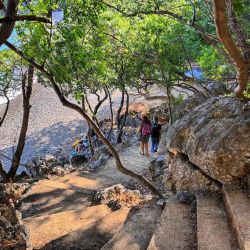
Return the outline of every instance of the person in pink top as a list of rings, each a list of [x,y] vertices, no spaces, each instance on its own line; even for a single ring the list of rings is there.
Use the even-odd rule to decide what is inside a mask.
[[[149,139],[151,132],[151,123],[147,115],[146,114],[142,114],[141,119],[141,124],[139,129],[140,143],[140,154],[148,156],[149,154]]]

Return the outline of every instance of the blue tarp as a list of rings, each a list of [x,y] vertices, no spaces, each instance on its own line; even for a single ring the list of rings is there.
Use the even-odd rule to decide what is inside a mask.
[[[192,68],[192,70],[189,70],[185,72],[185,75],[189,77],[196,78],[194,79],[202,80],[204,79],[204,75],[201,69],[199,68]]]

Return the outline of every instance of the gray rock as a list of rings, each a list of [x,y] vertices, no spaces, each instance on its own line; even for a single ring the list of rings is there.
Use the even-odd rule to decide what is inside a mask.
[[[192,202],[195,198],[195,197],[192,192],[186,191],[180,191],[178,192],[177,193],[177,199],[182,203],[186,203],[188,204]]]
[[[23,250],[28,249],[28,235],[26,229],[22,224],[21,219],[21,215],[16,208],[16,205],[21,196],[28,186],[28,184],[21,183],[19,184],[15,184],[9,183],[11,184],[0,184],[0,249],[17,249]]]
[[[49,155],[45,155],[43,158],[43,161],[46,163],[52,163],[57,161],[56,157],[54,155],[48,154]]]
[[[185,156],[191,163],[200,168],[203,172],[222,183],[229,183],[237,180],[247,175],[250,171],[250,108],[245,108],[245,104],[235,98],[229,97],[216,97],[195,108],[189,113],[174,123],[170,128],[167,134],[167,149],[175,155],[180,154]]]
[[[208,91],[209,89],[210,95],[212,95],[214,97],[223,95],[228,94],[231,92],[227,87],[227,85],[221,82],[209,82],[206,87],[207,87]]]
[[[152,160],[150,164],[149,169],[152,174],[152,177],[154,180],[160,176],[164,173],[164,169],[166,168],[165,159],[166,158],[162,155]]]
[[[116,211],[120,209],[122,206],[117,200],[110,200],[107,205],[110,209],[111,208],[112,211]]]
[[[209,179],[205,176],[201,172],[194,168],[193,164],[189,161],[178,156],[174,156],[168,153],[167,156],[167,163],[169,167],[168,172],[165,177],[166,183],[167,188],[168,186],[168,190],[177,191],[183,190],[195,192],[202,190],[212,190],[217,191],[219,187],[218,186],[218,185]]]

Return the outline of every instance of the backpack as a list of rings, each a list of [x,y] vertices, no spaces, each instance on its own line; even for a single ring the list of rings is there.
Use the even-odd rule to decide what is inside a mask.
[[[145,124],[141,126],[143,127],[142,128],[141,132],[143,136],[149,136],[151,133],[151,124]]]

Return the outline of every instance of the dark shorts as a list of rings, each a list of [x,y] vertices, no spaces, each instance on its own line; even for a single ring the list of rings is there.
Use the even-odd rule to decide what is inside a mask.
[[[141,138],[141,142],[143,143],[147,143],[149,141],[150,135],[146,136],[142,135]]]

